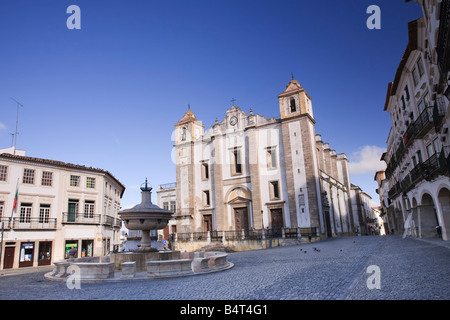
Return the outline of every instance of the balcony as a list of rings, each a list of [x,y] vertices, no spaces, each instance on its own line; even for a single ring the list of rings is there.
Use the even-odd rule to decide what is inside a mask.
[[[402,181],[397,183],[388,191],[388,196],[391,200],[399,194],[407,192],[411,189],[417,184],[424,180],[428,181],[432,181],[441,175],[449,176],[449,170],[447,166],[447,158],[450,157],[450,152],[449,148],[443,148],[441,152],[437,152],[424,162],[417,164],[410,172]]]
[[[428,133],[430,129],[434,127],[438,129],[441,124],[443,118],[445,114],[445,109],[443,102],[436,100],[434,106],[427,106],[415,121],[409,125],[406,131],[403,136],[403,141],[405,146],[407,147],[411,144],[414,139],[418,139],[422,138]],[[401,148],[396,152],[402,152]],[[397,161],[401,159],[397,157]]]
[[[407,192],[412,185],[412,183],[411,178],[409,173],[400,183],[400,187],[402,192]]]
[[[394,186],[389,189],[388,193],[388,197],[391,199],[395,198],[395,196],[401,192],[400,182],[397,182]]]
[[[402,159],[406,152],[407,148],[405,146],[403,142],[401,142],[398,147],[395,153],[395,157],[397,161],[397,162],[401,162]]]
[[[100,214],[80,213],[64,212],[63,211],[62,224],[84,224],[99,225],[101,222],[101,216]]]
[[[413,124],[414,128],[415,134],[414,133],[415,138],[421,138],[434,126],[433,117],[433,107],[427,106],[422,112]]]
[[[4,218],[0,221],[4,223],[4,230],[57,230],[57,218],[38,218],[16,217],[12,218]]]

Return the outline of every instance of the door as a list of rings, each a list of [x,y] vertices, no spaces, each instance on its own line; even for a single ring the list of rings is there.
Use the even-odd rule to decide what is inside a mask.
[[[15,247],[5,247],[4,259],[4,263],[3,268],[6,269],[13,268],[14,259],[15,251]]]
[[[39,251],[38,266],[49,265],[51,264],[51,258],[52,242],[46,241],[44,242],[39,242]]]
[[[203,218],[203,232],[208,232],[212,231],[212,215],[204,215]]]
[[[77,211],[78,213],[78,200],[69,200],[68,207],[68,211],[67,222],[75,222]]]
[[[273,233],[274,236],[280,236],[281,238],[283,225],[282,209],[280,208],[276,209],[271,209],[271,218]]]
[[[247,230],[249,229],[249,225],[247,208],[236,208],[234,209],[235,213],[235,230]]]

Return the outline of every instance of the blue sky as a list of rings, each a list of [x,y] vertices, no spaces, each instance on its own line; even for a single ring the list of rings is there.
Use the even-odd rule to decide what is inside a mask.
[[[419,5],[401,0],[327,0],[321,1],[291,0],[159,0],[70,0],[18,0],[0,2],[0,148],[10,148],[16,120],[16,105],[11,96],[25,105],[19,112],[17,148],[26,150],[27,155],[101,168],[109,171],[127,187],[122,202],[123,208],[140,202],[139,186],[147,176],[153,186],[175,181],[175,167],[171,160],[172,141],[171,137],[174,125],[186,112],[187,104],[208,129],[217,117],[221,122],[234,97],[235,104],[248,113],[250,108],[259,115],[279,117],[278,96],[285,88],[291,77],[291,71],[312,98],[317,132],[338,153],[347,153],[352,167],[351,180],[378,201],[373,179],[380,152],[385,151],[390,125],[388,113],[383,111],[388,81],[392,81],[408,40],[407,23],[423,15]],[[81,10],[81,30],[69,30],[66,25],[68,5],[77,4]],[[381,10],[381,29],[370,30],[366,27],[367,7],[377,4]]]

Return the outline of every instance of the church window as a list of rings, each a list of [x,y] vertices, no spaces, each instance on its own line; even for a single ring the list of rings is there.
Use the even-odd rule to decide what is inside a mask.
[[[187,130],[184,126],[182,129],[181,137],[181,141],[186,141],[186,132]]]
[[[267,148],[267,155],[266,153],[267,159],[267,165],[269,169],[273,169],[277,167],[277,166],[276,147],[271,147]]]
[[[242,173],[242,172],[241,153],[239,149],[235,148],[232,152],[232,160],[233,162],[231,166],[231,174],[233,175],[237,175]]]
[[[277,181],[272,181],[269,183],[270,199],[271,200],[276,200],[280,199],[279,188],[279,182]]]
[[[205,190],[207,191],[203,191],[203,206],[210,206],[210,194],[209,190]]]
[[[208,163],[202,163],[202,180],[208,180],[209,178],[209,167]]]
[[[296,106],[295,99],[291,99],[290,102],[290,108],[291,112],[295,112],[296,110]]]

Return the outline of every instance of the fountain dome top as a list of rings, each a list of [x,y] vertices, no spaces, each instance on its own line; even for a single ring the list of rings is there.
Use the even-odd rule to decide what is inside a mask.
[[[173,214],[171,211],[163,209],[156,205],[152,203],[151,198],[151,194],[152,188],[149,184],[146,177],[146,181],[142,184],[140,188],[142,192],[141,193],[142,200],[141,203],[136,205],[131,208],[121,210],[118,214],[131,213],[159,213],[171,215]]]

